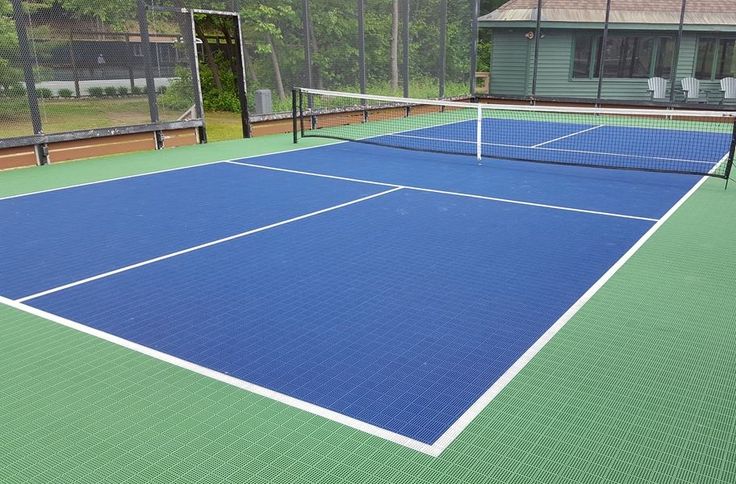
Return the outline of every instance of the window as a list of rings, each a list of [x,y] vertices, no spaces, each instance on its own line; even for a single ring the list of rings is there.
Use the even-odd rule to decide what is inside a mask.
[[[654,76],[670,76],[674,43],[673,37],[661,37],[641,35],[622,35],[610,34],[603,52],[603,76],[607,78],[646,78]],[[575,48],[572,73],[573,78],[597,78],[599,71],[599,56],[602,46],[602,35],[578,34],[575,39]]]
[[[695,71],[695,77],[699,79],[710,80],[717,80],[727,77],[736,77],[736,39],[727,39],[701,38],[698,42],[698,47]]]
[[[574,78],[587,78],[591,77],[591,61],[593,41],[591,36],[587,35],[578,35],[575,40],[575,45],[572,76]]]
[[[132,44],[132,48],[133,56],[138,57],[143,57],[142,51],[141,44]]]
[[[735,47],[736,43],[736,39],[724,39],[720,41],[716,75],[716,79],[721,79],[725,77],[736,77],[736,51]]]

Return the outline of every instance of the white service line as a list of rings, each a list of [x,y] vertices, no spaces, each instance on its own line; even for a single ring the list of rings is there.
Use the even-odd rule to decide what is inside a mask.
[[[540,143],[531,146],[532,148],[536,148],[544,145],[558,141],[591,131],[604,127],[604,125],[598,125],[585,129],[556,138]]]
[[[440,454],[433,446],[319,406],[223,373],[111,334],[85,325],[43,310],[15,301],[0,296],[0,303],[10,307],[101,339],[120,346],[201,375],[310,413],[417,451],[436,457]]]
[[[551,209],[619,218],[639,220],[651,222],[655,222],[659,220],[654,218],[623,214],[600,211],[532,202],[458,192],[404,185],[391,184],[389,183],[338,176],[306,171],[288,169],[235,161],[229,161],[228,163],[254,168],[317,177],[361,183],[374,185],[400,187],[409,190],[461,197],[485,200],[497,202]]]
[[[126,266],[90,277],[66,284],[17,299],[16,301],[21,303],[47,295],[118,274],[178,256],[237,239],[311,217],[359,203],[388,194],[402,189],[403,187],[394,185],[391,189],[322,209],[264,226],[205,243]]]

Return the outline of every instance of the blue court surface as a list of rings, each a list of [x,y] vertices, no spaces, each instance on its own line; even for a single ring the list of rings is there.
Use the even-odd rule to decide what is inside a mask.
[[[0,206],[4,255],[0,260],[0,295],[426,444],[433,444],[587,291],[700,179],[693,176],[550,165],[489,159],[479,166],[471,157],[425,153],[352,143],[340,144],[171,171],[2,200]],[[572,137],[560,140],[558,146],[612,152],[601,132],[592,131],[574,146]]]

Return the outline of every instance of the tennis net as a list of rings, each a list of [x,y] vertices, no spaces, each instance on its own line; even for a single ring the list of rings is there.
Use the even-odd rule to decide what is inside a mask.
[[[301,137],[324,137],[415,150],[473,156],[479,158],[506,159],[572,165],[704,175],[728,178],[733,161],[736,142],[736,113],[723,111],[603,108],[591,107],[492,104],[414,99],[338,92],[301,88],[293,92],[294,143]]]

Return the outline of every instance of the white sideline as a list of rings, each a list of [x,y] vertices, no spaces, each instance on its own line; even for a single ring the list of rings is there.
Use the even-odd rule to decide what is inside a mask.
[[[154,349],[45,311],[33,307],[18,301],[14,301],[0,296],[0,303],[10,307],[101,339],[117,345],[207,377],[310,413],[384,439],[420,452],[436,457],[440,454],[433,446],[319,406],[214,370]]]
[[[244,237],[287,224],[325,213],[385,195],[402,189],[403,187],[395,186],[389,190],[373,194],[343,203],[274,223],[188,248],[143,261],[63,285],[17,299],[16,301],[21,303],[77,286],[151,264],[202,249]]]
[[[435,189],[426,188],[407,185],[400,185],[383,182],[331,175],[313,172],[274,167],[236,161],[228,161],[226,163],[267,170],[317,177],[383,186],[396,187],[401,186],[403,189],[446,195],[485,200],[520,205],[588,214],[654,222],[659,219],[640,216],[623,214],[547,204],[511,199]]]
[[[562,136],[546,141],[536,144],[531,146],[531,148],[537,148],[545,145],[581,134],[597,129],[605,126],[603,125],[598,125],[592,127],[581,130]]]
[[[24,193],[0,197],[0,201],[36,195],[53,192],[105,183],[171,172],[207,166],[231,161],[257,158],[289,153],[342,144],[348,141],[334,141],[329,143],[312,146],[303,147],[260,154],[251,155],[240,157],[207,162],[184,166],[141,173],[76,184]]]
[[[560,330],[613,276],[656,232],[702,185],[708,177],[704,176],[655,224],[590,288],[531,346],[527,350],[477,401],[473,403],[459,419],[434,442],[433,446],[441,453],[503,389]]]

